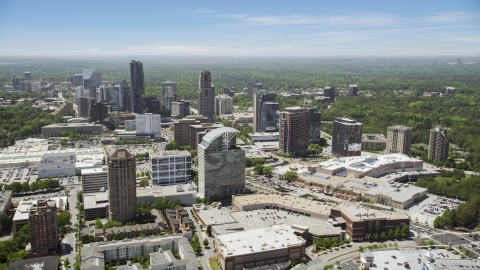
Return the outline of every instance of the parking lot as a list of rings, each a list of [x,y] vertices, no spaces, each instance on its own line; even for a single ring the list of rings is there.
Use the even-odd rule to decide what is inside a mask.
[[[432,194],[428,194],[427,198],[415,205],[406,210],[398,210],[410,216],[412,220],[419,223],[424,224],[428,223],[428,225],[432,225],[435,218],[443,213],[447,208],[451,209],[456,208],[459,203],[461,203],[459,200],[451,199],[436,195]]]
[[[79,176],[72,176],[70,177],[64,177],[58,178],[59,184],[62,186],[81,185],[81,180]]]
[[[36,181],[38,175],[34,175],[34,169],[32,168],[26,168],[22,167],[24,168],[17,168],[1,169],[0,172],[0,183],[5,184],[11,184],[15,182],[23,183],[26,182],[31,183],[32,181]]]
[[[469,241],[457,235],[448,233],[443,233],[445,234],[437,234],[432,236],[433,239],[442,243],[443,244],[447,245],[450,241],[454,245],[459,245],[468,244],[469,242]]]

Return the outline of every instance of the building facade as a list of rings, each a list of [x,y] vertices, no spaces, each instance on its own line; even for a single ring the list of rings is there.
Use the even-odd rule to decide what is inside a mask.
[[[324,96],[330,99],[330,103],[331,102],[333,103],[335,100],[335,87],[326,86],[325,88],[324,86]]]
[[[347,116],[342,117],[335,117],[333,123],[332,146],[332,155],[336,157],[359,156],[361,155],[362,133],[362,124],[351,118]]]
[[[412,136],[412,128],[398,125],[394,126],[389,126],[387,129],[387,140],[386,151],[390,153],[401,153],[406,155],[410,155],[411,144]]]
[[[363,133],[362,136],[362,150],[373,150],[377,151],[384,150],[386,149],[387,141],[387,140],[383,134],[382,134]]]
[[[191,158],[191,154],[187,151],[162,151],[158,153],[150,153],[151,166],[150,170],[153,184],[162,186],[167,185],[184,184],[190,182]]]
[[[144,108],[143,99],[145,94],[144,77],[143,63],[139,61],[131,60],[130,67],[131,86],[132,94],[132,98],[133,108],[134,112],[140,114],[144,113]]]
[[[202,138],[209,132],[215,129],[219,128],[224,127],[223,124],[217,124],[201,123],[203,124],[195,125],[191,125],[190,128],[190,147],[193,151],[193,149],[197,149],[198,144],[202,142]]]
[[[136,195],[136,173],[135,156],[131,154],[125,149],[109,149],[109,154],[107,159],[108,169],[108,179],[109,213],[109,219],[112,220],[124,223],[136,217],[136,204],[137,200]]]
[[[275,102],[276,97],[276,93],[269,93],[265,90],[258,90],[253,94],[254,100],[254,117],[253,121],[254,127],[254,131],[258,132],[277,131],[278,129],[279,104]]]
[[[161,137],[161,116],[157,114],[147,113],[145,114],[138,114],[135,116],[136,134],[139,135],[149,135],[154,136],[156,139]]]
[[[199,77],[199,89],[197,94],[198,110],[198,114],[205,116],[208,120],[208,123],[213,123],[214,107],[214,88],[211,82],[212,82],[211,78],[211,74],[209,70],[202,70]]]
[[[245,150],[232,146],[231,141],[238,131],[232,128],[224,127],[213,130],[203,137],[202,143],[198,145],[198,174],[199,192],[200,196],[209,199],[215,198],[223,200],[230,199],[233,194],[243,194],[245,189]]]
[[[358,89],[357,85],[349,85],[348,94],[348,96],[358,96]]]
[[[308,151],[309,136],[310,118],[309,120],[310,113],[308,108],[300,107],[289,107],[284,109],[286,110],[280,113],[280,119],[279,124],[280,128],[279,133],[279,152],[283,154],[288,153],[294,156],[305,156]]]
[[[172,102],[175,102],[177,99],[177,83],[172,81],[165,81],[167,82],[162,82],[162,101],[164,105],[168,108],[173,110],[172,107]]]
[[[108,189],[108,174],[107,176],[108,167],[104,166],[102,168],[82,169],[81,172],[82,190],[83,194],[91,194],[99,192]]]
[[[59,239],[57,223],[57,210],[55,201],[51,200],[47,201],[46,200],[42,200],[37,202],[37,209],[31,208],[31,213],[29,217],[30,237],[30,242],[33,253],[47,253],[51,250],[56,250],[59,243]]]
[[[203,115],[198,115],[192,116],[194,115],[190,116],[187,116],[186,118],[178,120],[173,124],[174,128],[173,137],[174,137],[174,141],[178,143],[180,145],[178,146],[183,146],[190,145],[190,126],[195,125],[199,125],[203,123],[207,123],[208,119],[207,118],[202,116]]]
[[[320,143],[321,135],[321,129],[322,113],[318,111],[316,107],[314,106],[305,106],[309,111],[309,124],[310,122],[309,129],[309,141],[316,144]]]
[[[180,100],[182,101],[171,102],[171,111],[172,115],[176,115],[177,116],[181,115],[184,117],[190,115],[190,101],[186,100]]]
[[[215,102],[214,106],[214,110],[216,115],[227,114],[232,114],[233,98],[226,94],[218,94],[215,98],[214,102]]]
[[[93,103],[91,98],[89,97],[80,96],[77,100],[78,108],[78,113],[77,111],[78,117],[86,118],[89,118],[91,106],[92,104]]]
[[[439,161],[443,163],[448,159],[449,147],[449,142],[446,136],[447,131],[440,126],[438,126],[430,130],[429,148],[428,153],[428,158],[434,161]]]

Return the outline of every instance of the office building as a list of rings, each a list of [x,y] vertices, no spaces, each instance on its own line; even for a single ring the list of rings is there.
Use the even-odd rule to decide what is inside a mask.
[[[8,210],[10,210],[10,209],[12,205],[11,198],[12,200],[12,192],[11,190],[7,190],[6,191],[5,186],[2,186],[0,193],[0,220],[2,220],[3,216],[6,215]],[[7,228],[3,228],[3,225],[0,221],[0,231],[2,231]]]
[[[130,88],[126,87],[128,88],[124,88],[124,111],[130,112],[133,113],[134,111],[133,96],[133,92]]]
[[[235,129],[227,127],[223,127],[214,130],[206,134],[203,138],[202,142],[198,146],[198,181],[199,185],[198,189],[201,197],[208,199],[230,200],[232,195],[237,194],[243,194],[245,190],[245,151],[232,145],[231,141],[235,136],[238,131]]]
[[[143,105],[145,92],[144,80],[144,76],[143,63],[139,61],[131,60],[130,67],[131,86],[132,94],[133,108],[134,112],[140,114],[144,113],[144,103]]]
[[[214,89],[211,78],[211,74],[209,70],[202,70],[199,77],[199,88],[197,97],[198,107],[198,114],[202,115],[208,119],[208,123],[213,123],[214,107]]]
[[[107,102],[103,102],[99,103],[96,103],[91,105],[89,116],[89,121],[92,123],[99,123],[106,126],[107,128],[112,129],[114,129],[113,128],[110,115],[112,110],[111,107],[112,107],[111,103]]]
[[[190,126],[195,125],[199,125],[203,123],[207,123],[208,119],[207,118],[202,116],[203,115],[193,115],[191,116],[187,116],[186,118],[178,120],[173,124],[173,140],[179,144],[179,146],[185,146],[190,145]]]
[[[59,262],[56,256],[46,256],[46,257],[42,257],[27,259],[20,259],[10,263],[7,270],[18,270],[22,269],[49,270],[58,270],[59,268]]]
[[[25,92],[32,92],[32,83],[31,81],[23,80],[20,83],[20,91]]]
[[[190,101],[186,100],[179,100],[181,101],[173,102],[171,104],[171,111],[172,115],[177,115],[175,116],[181,115],[184,117],[190,115]]]
[[[454,95],[456,90],[454,87],[446,87],[445,94],[448,95]]]
[[[147,114],[138,114],[135,116],[136,130],[136,134],[139,135],[149,135],[155,139],[159,139],[161,136],[161,117],[162,116],[149,113],[145,113]]]
[[[233,98],[228,95],[224,94],[218,94],[215,98],[214,108],[214,112],[216,115],[227,114],[232,114]]]
[[[387,138],[386,151],[389,153],[399,153],[407,155],[411,155],[410,154],[412,135],[412,128],[399,125],[389,126],[387,129]]]
[[[191,154],[187,151],[161,151],[157,153],[150,153],[150,161],[151,159],[150,168],[153,185],[169,185],[184,184],[190,182],[191,158]]]
[[[259,90],[253,94],[254,100],[254,131],[257,132],[278,131],[278,126],[279,104],[275,102],[276,97],[276,93],[269,93],[265,90]]]
[[[348,94],[348,96],[358,96],[358,89],[357,85],[349,85]]]
[[[168,108],[172,110],[172,102],[175,102],[177,99],[177,83],[172,81],[165,81],[167,82],[162,82],[162,100],[164,105]]]
[[[93,193],[83,193],[83,200],[84,216],[85,220],[94,220],[99,217],[100,219],[109,217],[108,205],[109,205],[108,198],[109,200],[108,193],[105,188],[105,191]]]
[[[222,124],[217,124],[201,123],[203,124],[195,125],[191,125],[190,128],[190,147],[192,150],[197,149],[198,144],[202,142],[202,138],[209,132],[215,129],[220,128],[225,126]]]
[[[83,194],[91,194],[99,192],[105,192],[108,188],[108,178],[107,173],[108,169],[107,166],[104,166],[100,168],[82,169],[81,172],[81,176],[82,188]]]
[[[73,78],[74,82],[73,85],[76,86],[83,86],[83,74],[74,74]]]
[[[144,112],[147,113],[158,114],[162,116],[163,117],[167,117],[171,115],[171,113],[168,108],[166,108],[164,104],[161,103],[163,102],[155,97],[148,97],[144,99]]]
[[[436,126],[436,127],[430,130],[429,146],[428,153],[428,158],[434,161],[439,161],[443,163],[448,159],[449,147],[449,142],[446,136],[447,131],[440,126]]]
[[[98,102],[107,102],[111,103],[112,109],[113,110],[122,110],[124,107],[124,89],[122,85],[116,84],[118,85],[106,86],[101,86],[99,87],[100,97],[97,101]]]
[[[244,88],[244,92],[246,93],[247,97],[252,98],[254,98],[254,96],[259,90],[263,89],[263,84],[261,83],[257,83],[249,82],[246,88]]]
[[[324,89],[324,96],[329,98],[332,103],[335,101],[335,87],[326,86]]]
[[[288,153],[293,156],[303,156],[307,155],[309,141],[310,119],[309,120],[310,113],[308,108],[300,107],[289,107],[284,109],[286,110],[280,113],[279,127],[280,125],[279,134],[279,152],[283,154]]]
[[[359,156],[361,155],[362,131],[362,124],[351,118],[347,116],[342,117],[335,117],[333,123],[332,146],[332,155],[336,157]]]
[[[109,220],[119,221],[124,223],[136,217],[136,173],[135,156],[131,154],[125,149],[117,148],[110,148],[107,150],[108,158],[107,156],[108,172],[107,171],[108,179],[109,214]]]
[[[89,118],[90,112],[91,107],[92,103],[96,103],[89,97],[81,96],[78,99],[77,97],[78,113],[78,117],[87,118]]]
[[[96,99],[96,91],[97,87],[101,85],[101,74],[97,72],[93,69],[83,69],[83,94],[91,98]],[[88,96],[86,93],[88,90]]]
[[[59,243],[59,239],[57,223],[57,211],[56,204],[54,200],[41,200],[37,202],[36,210],[33,206],[30,210],[29,222],[30,232],[30,240],[31,248],[33,253],[47,253],[50,251],[56,251],[57,247]]]
[[[56,124],[52,124],[45,126],[41,127],[41,132],[42,136],[54,136],[62,132],[67,132],[71,131],[79,133],[92,133],[99,134],[103,132],[103,125],[98,124],[82,123],[54,123]]]
[[[33,92],[39,93],[43,91],[42,90],[41,82],[31,82],[32,93]]]
[[[72,175],[76,175],[76,167],[75,169],[76,161],[76,157],[74,152],[69,153],[54,153],[44,154],[40,161],[40,165],[38,169],[38,178],[42,179],[49,177],[55,177]]]
[[[24,79],[27,80],[32,80],[31,73],[30,71],[25,71],[24,74]]]
[[[362,136],[362,150],[370,150],[381,151],[386,149],[387,141],[387,140],[383,134],[379,134],[363,133]]]
[[[321,129],[322,113],[318,111],[316,107],[314,106],[303,106],[306,107],[309,111],[309,141],[316,144],[320,143],[321,135]]]

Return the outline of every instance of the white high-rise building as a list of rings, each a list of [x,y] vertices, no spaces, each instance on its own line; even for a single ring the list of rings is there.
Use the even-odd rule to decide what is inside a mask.
[[[226,114],[232,114],[233,98],[225,94],[217,94],[219,95],[215,96],[215,101],[214,106],[215,112],[213,112],[217,115]]]
[[[139,135],[154,135],[156,139],[157,138],[160,138],[161,134],[161,115],[157,114],[147,113],[145,114],[137,114],[135,119],[136,127],[136,134]]]

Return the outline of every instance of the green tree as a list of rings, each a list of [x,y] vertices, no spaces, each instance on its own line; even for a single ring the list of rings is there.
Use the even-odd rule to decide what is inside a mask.
[[[96,218],[95,221],[95,229],[101,229],[103,225],[100,219],[101,218]]]
[[[63,211],[57,214],[57,226],[60,227],[65,228],[65,226],[69,225],[71,221],[71,213],[68,211]]]
[[[113,240],[122,240],[123,239],[122,235],[118,232],[114,235]]]
[[[79,202],[83,202],[83,190],[82,192],[81,190],[77,192],[77,201]]]
[[[409,237],[410,233],[410,229],[408,225],[403,225],[401,234],[402,234],[403,237]]]
[[[270,176],[272,172],[272,167],[270,166],[264,166],[262,170],[262,174],[268,176]]]
[[[359,252],[363,253],[365,249],[364,249],[361,245],[358,249]]]
[[[177,142],[173,141],[169,142],[169,143],[165,145],[165,150],[178,150],[179,148],[179,146]]]
[[[395,231],[394,235],[396,238],[401,237],[402,237],[402,233],[401,228],[400,226],[396,228]]]
[[[293,180],[297,178],[297,173],[294,171],[289,171],[287,172],[286,172],[284,176],[284,180],[288,181],[286,182],[291,182]]]
[[[393,229],[390,229],[388,233],[388,237],[391,238],[395,237],[395,233]]]
[[[385,231],[384,233],[383,231],[380,235],[381,240],[382,239],[385,239],[386,237]]]
[[[209,244],[209,242],[207,238],[206,237],[203,241],[203,244],[206,248]]]
[[[140,182],[140,186],[143,187],[145,187],[149,185],[149,183],[148,179],[142,179]]]

